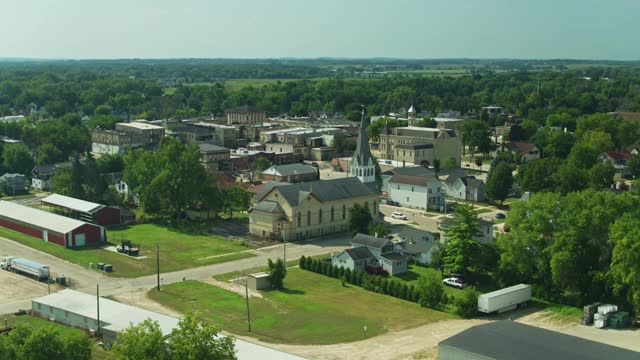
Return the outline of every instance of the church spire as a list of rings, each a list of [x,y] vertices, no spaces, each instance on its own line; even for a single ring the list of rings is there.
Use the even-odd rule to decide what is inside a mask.
[[[375,182],[375,164],[370,150],[367,132],[367,127],[368,123],[365,119],[365,109],[363,104],[362,109],[361,122],[359,128],[359,132],[356,149],[353,155],[349,170],[352,176],[356,176],[364,183]]]

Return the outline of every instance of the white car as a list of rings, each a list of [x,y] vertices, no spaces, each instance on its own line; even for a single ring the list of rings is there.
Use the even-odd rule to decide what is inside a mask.
[[[453,277],[451,278],[447,278],[443,279],[444,286],[445,285],[455,287],[461,289],[465,286],[464,281],[458,278]]]
[[[403,220],[407,220],[407,218],[405,214],[398,212],[392,212],[391,217],[395,219]]]

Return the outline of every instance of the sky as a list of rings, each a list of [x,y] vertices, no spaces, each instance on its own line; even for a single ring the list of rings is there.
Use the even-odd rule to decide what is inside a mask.
[[[640,0],[318,0],[0,0],[0,57],[98,59],[131,58],[228,58],[337,57],[360,58],[382,57],[431,59],[438,58],[598,59],[623,60],[640,60],[640,27],[636,18],[640,12]]]

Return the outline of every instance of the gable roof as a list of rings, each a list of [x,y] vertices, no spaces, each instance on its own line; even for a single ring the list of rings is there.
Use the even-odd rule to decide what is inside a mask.
[[[356,149],[353,155],[354,162],[357,162],[357,165],[362,166],[368,165],[373,159],[371,154],[368,140],[367,129],[368,124],[364,116],[364,108],[362,111],[361,120],[359,128],[359,132],[357,141],[356,145]]]
[[[384,172],[383,174],[388,175],[402,175],[425,176],[435,176],[435,172],[422,166],[413,166],[411,167],[397,167],[390,170]]]
[[[386,239],[382,238],[376,238],[376,237],[360,233],[357,233],[353,238],[351,242],[352,246],[355,244],[373,248],[377,248],[380,249],[387,245],[390,241]]]
[[[608,157],[614,160],[628,160],[633,155],[629,152],[623,151],[608,151],[606,154]]]
[[[293,164],[279,165],[273,165],[264,171],[263,170],[263,174],[285,176],[305,174],[316,174],[317,172],[316,168],[312,166],[304,164],[298,163]]]
[[[448,185],[452,185],[460,178],[466,176],[468,176],[468,172],[467,170],[459,169],[452,169],[448,171],[441,171],[441,175],[447,175],[445,182]]]
[[[439,343],[439,347],[444,346],[472,353],[477,357],[489,358],[499,360],[517,358],[523,360],[545,359],[550,360],[586,360],[607,359],[628,360],[640,358],[640,353],[604,344],[512,321],[502,320],[472,327]]]
[[[524,154],[530,152],[535,146],[535,144],[527,142],[510,142],[505,144],[504,143],[505,148],[513,152],[518,152],[516,153]]]
[[[277,202],[271,201],[262,201],[254,206],[251,210],[256,210],[271,213],[282,213],[283,211],[279,204]]]
[[[424,239],[418,239],[416,240],[406,240],[404,248],[404,252],[409,254],[413,254],[428,253],[435,244],[435,241],[428,240]]]
[[[320,201],[325,202],[340,200],[373,195],[377,195],[377,190],[364,184],[357,177],[349,177],[340,179],[324,180],[292,184],[279,182],[270,182],[256,194],[253,201],[260,201],[272,191],[278,191],[291,206],[296,206],[310,194]]]
[[[345,253],[354,260],[357,260],[370,259],[375,257],[367,247],[361,246],[363,247],[349,248],[344,250]]]
[[[96,211],[105,207],[104,205],[83,200],[54,193],[55,194],[46,197],[41,200],[44,203],[62,207],[70,209],[75,211],[87,213],[92,213]]]
[[[425,187],[429,185],[435,178],[431,176],[422,176],[402,175],[398,174],[390,178],[389,183],[405,184]]]
[[[476,179],[475,176],[462,176],[464,177],[460,177],[455,181],[459,180],[468,188],[476,188],[484,184],[483,180]]]
[[[212,152],[216,151],[223,152],[229,152],[230,154],[231,150],[227,148],[209,143],[200,143],[199,145],[198,143],[199,151],[202,152]]]
[[[0,216],[28,224],[31,224],[41,228],[48,229],[61,234],[65,234],[86,224],[85,222],[37,209],[11,202],[0,200]]]

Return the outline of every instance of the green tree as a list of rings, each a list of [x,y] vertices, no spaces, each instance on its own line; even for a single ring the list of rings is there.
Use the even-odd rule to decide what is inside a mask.
[[[453,157],[451,157],[447,159],[440,165],[441,169],[446,170],[456,169],[459,167],[457,162],[455,158]]]
[[[495,200],[499,200],[501,204],[506,199],[510,192],[513,184],[513,176],[511,166],[505,162],[499,162],[489,175],[486,185],[486,196],[490,199]]]
[[[170,352],[169,359],[174,360],[218,359],[223,360],[233,360],[237,359],[233,337],[221,335],[219,329],[212,324],[207,322],[197,320],[193,314],[188,313],[178,322],[178,329],[172,333],[167,342]]]
[[[46,143],[39,146],[37,150],[37,164],[41,165],[57,163],[65,160],[64,155],[61,150],[59,150],[54,144]]]
[[[270,259],[268,259],[267,270],[271,284],[271,287],[275,289],[281,289],[285,286],[282,285],[287,273],[286,266],[282,259],[277,259],[275,263]]]
[[[21,144],[10,144],[4,146],[3,154],[3,165],[6,171],[10,173],[18,173],[29,176],[34,166],[34,162],[33,158],[25,146]]]
[[[636,155],[633,155],[627,162],[627,169],[629,172],[630,176],[635,179],[639,174],[640,176],[640,156]]]
[[[369,226],[369,235],[373,235],[372,236],[377,234],[378,237],[384,237],[390,234],[391,232],[391,225],[385,222],[378,222],[376,223],[371,223]]]
[[[544,158],[539,160],[526,162],[519,166],[515,179],[518,184],[523,190],[533,192],[548,191],[552,191],[555,185],[552,177],[553,175],[561,165],[561,160],[554,158]]]
[[[589,171],[589,183],[592,188],[599,190],[610,189],[613,184],[613,179],[615,174],[615,170],[611,162],[607,162],[603,164],[597,164],[592,167]]]
[[[611,228],[610,233],[610,242],[613,247],[611,258],[611,264],[608,276],[615,294],[625,296],[632,306],[635,313],[640,313],[640,267],[637,265],[640,264],[640,221],[637,215],[631,214],[625,214],[616,221]]]
[[[435,173],[436,177],[437,177],[440,171],[440,165],[441,167],[440,160],[438,159],[434,159],[433,162],[433,169]]]
[[[416,291],[418,294],[419,300],[419,304],[423,307],[436,308],[440,308],[442,302],[445,295],[443,283],[438,275],[432,272],[428,272],[419,278],[416,287]]]
[[[233,216],[233,212],[246,211],[249,209],[251,197],[251,193],[244,189],[238,186],[234,186],[224,190],[224,207],[229,213],[230,218],[234,217]]]
[[[127,360],[170,359],[161,329],[157,321],[147,319],[136,325],[131,325],[117,335],[108,353],[109,358],[115,360]]]
[[[339,134],[334,135],[333,145],[335,156],[343,156],[347,154],[352,154],[356,147],[356,143],[347,139],[344,135],[339,133]]]
[[[422,119],[417,121],[415,124],[415,126],[420,127],[431,128],[435,128],[437,127],[437,123],[436,120],[428,117],[426,117]]]
[[[363,233],[364,234],[368,233],[369,225],[371,224],[372,220],[371,214],[369,208],[363,206],[359,204],[353,204],[355,205],[348,210],[348,229],[352,236],[354,236],[359,233]]]
[[[52,192],[59,194],[68,196],[71,195],[71,168],[57,168],[55,172],[51,179],[50,187]]]
[[[489,150],[489,146],[491,142],[488,124],[484,121],[478,120],[470,120],[462,123],[462,132],[463,144],[469,147],[473,158],[477,149],[478,150],[485,152]]]
[[[461,296],[455,298],[453,303],[454,307],[454,312],[458,315],[463,318],[470,318],[477,314],[478,303],[478,299],[479,293],[475,288],[471,286],[466,286],[462,291]]]
[[[445,271],[456,273],[468,273],[473,265],[479,251],[481,245],[473,238],[480,235],[478,216],[472,204],[460,204],[455,208],[454,219],[442,229],[446,239],[444,248],[443,267]]]
[[[262,172],[267,169],[271,166],[271,161],[267,158],[263,156],[259,156],[256,160],[256,170],[261,173]]]
[[[26,324],[16,324],[9,335],[0,339],[0,355],[2,359],[33,360],[44,360],[69,359],[90,360],[92,352],[92,345],[90,341],[84,334],[78,333],[61,333],[54,329],[49,327],[42,327],[34,328],[30,325]]]

